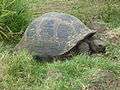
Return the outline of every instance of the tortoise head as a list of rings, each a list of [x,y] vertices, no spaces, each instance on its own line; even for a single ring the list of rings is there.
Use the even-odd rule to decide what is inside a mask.
[[[105,53],[106,46],[104,42],[102,40],[98,39],[91,39],[89,42],[90,49],[91,53]]]
[[[99,38],[98,37],[96,33],[98,32],[96,31],[90,30],[93,32],[88,33],[85,37],[83,41],[87,43],[89,45],[89,49],[90,53],[105,53],[106,47],[106,43],[105,45],[104,41]]]

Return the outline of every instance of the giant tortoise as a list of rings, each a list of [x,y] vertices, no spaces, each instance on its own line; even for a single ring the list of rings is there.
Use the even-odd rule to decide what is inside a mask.
[[[39,17],[32,21],[32,22],[27,28],[22,39],[16,47],[15,47],[17,50],[26,48],[33,56],[39,57],[39,59],[43,59],[47,58],[71,55],[70,53],[73,52],[82,53],[86,52],[87,53],[96,53],[103,52],[105,51],[105,47],[102,42],[101,40],[94,38],[96,31],[92,30],[91,30],[87,27],[77,18],[71,15],[63,13],[53,12],[49,12]]]

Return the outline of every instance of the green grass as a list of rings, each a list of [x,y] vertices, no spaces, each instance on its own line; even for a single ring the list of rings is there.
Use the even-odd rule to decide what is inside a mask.
[[[19,33],[24,32],[27,26],[29,21],[30,21],[31,15],[30,17],[30,13],[31,12],[27,11],[27,7],[28,8],[26,3],[25,0],[0,0],[0,41],[3,40],[8,40],[12,41],[10,40],[14,39],[13,37],[15,33]]]
[[[0,43],[0,90],[83,90],[90,85],[94,84],[98,86],[95,87],[99,87],[99,85],[109,87],[108,83],[109,81],[105,83],[104,79],[108,79],[101,76],[109,72],[110,72],[115,75],[111,77],[115,80],[120,78],[120,44],[113,44],[113,42],[112,41],[107,44],[107,50],[106,54],[97,54],[89,56],[80,54],[68,60],[62,61],[58,60],[51,63],[46,62],[42,63],[40,62],[36,62],[32,57],[27,51],[22,51],[16,54],[17,53],[11,53],[11,50],[14,45],[15,42],[16,44],[16,39],[19,40],[21,36],[18,35],[18,34],[11,38],[14,40],[9,39],[12,43],[12,45],[7,45],[3,43]],[[30,20],[42,15],[43,14],[52,11],[63,12],[71,14],[75,16],[85,23],[86,25],[90,24],[93,18],[94,18],[98,21],[103,21],[105,25],[115,31],[119,32],[120,20],[120,4],[119,0],[64,0],[28,0],[26,3],[26,0],[15,0],[16,2],[7,8],[0,11],[0,23],[1,22],[7,26],[9,27],[7,28],[2,26],[4,29],[3,33],[9,33],[10,31],[14,32],[17,32],[24,31]],[[0,0],[5,2],[2,5],[0,2],[0,7],[3,6],[9,5],[13,0]],[[8,10],[5,13],[4,10]],[[9,32],[8,28],[11,28]],[[106,72],[106,73],[102,73],[102,72]],[[104,90],[108,90],[110,89],[106,89]],[[103,90],[105,89],[100,89]]]
[[[71,14],[75,16],[85,23],[88,27],[93,20],[93,17],[96,21],[100,22],[104,22],[104,25],[112,29],[117,28],[119,28],[120,24],[120,6],[119,8],[120,3],[119,0],[110,0],[112,1],[106,0],[107,1],[103,0],[102,1],[96,0],[71,0],[32,0],[1,0],[0,3],[0,41],[2,40],[9,39],[10,42],[14,43],[18,42],[21,37],[21,32],[24,32],[27,26],[30,22],[30,21],[39,16],[47,12],[55,11],[59,12],[63,12]]]
[[[119,79],[120,75],[120,61],[119,63],[120,57],[120,51],[120,47],[111,45],[112,46],[109,46],[106,54],[102,56],[102,55],[99,56],[95,55],[91,56],[85,55],[80,54],[82,55],[75,56],[69,60],[61,61],[59,60],[52,63],[44,62],[45,63],[37,62],[31,58],[33,57],[26,52],[27,51],[22,51],[17,54],[9,54],[9,49],[6,50],[7,47],[3,48],[1,48],[0,53],[0,57],[1,55],[0,61],[2,64],[0,67],[1,68],[4,70],[0,72],[0,81],[0,89],[3,90],[3,89],[8,90],[30,90],[55,90],[76,90],[81,88],[81,90],[87,87],[88,85],[92,83],[92,81],[100,79],[102,77],[98,77],[99,75],[98,73],[102,71],[110,71],[117,76],[117,79]]]

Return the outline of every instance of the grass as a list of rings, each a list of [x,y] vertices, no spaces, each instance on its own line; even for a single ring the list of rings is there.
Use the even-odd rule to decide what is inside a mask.
[[[71,60],[60,61],[56,61],[52,63],[44,62],[46,63],[37,62],[31,58],[33,57],[26,52],[28,51],[22,51],[17,54],[9,54],[9,49],[5,49],[8,47],[2,48],[1,47],[0,54],[1,56],[0,61],[2,64],[0,67],[3,71],[0,72],[0,81],[0,89],[3,90],[3,89],[8,90],[33,90],[57,90],[76,90],[81,88],[81,90],[83,89],[83,90],[87,87],[94,81],[104,78],[105,77],[99,77],[99,72],[105,71],[107,72],[111,72],[116,75],[114,77],[114,78],[119,79],[120,75],[120,61],[119,63],[120,57],[120,51],[120,47],[111,45],[112,46],[109,46],[106,54],[102,56],[103,55],[98,56],[94,55],[93,56],[83,55],[81,54],[70,59]]]
[[[9,41],[8,40],[12,41],[10,40],[14,39],[13,36],[14,38],[14,34],[22,32],[24,32],[28,24],[28,21],[29,23],[31,17],[30,16],[29,11],[28,13],[27,8],[28,8],[24,0],[1,0],[0,3],[0,41],[2,40],[6,41],[5,40]]]
[[[1,0],[0,5],[1,12],[0,13],[0,41],[7,39],[9,39],[9,43],[14,43],[18,42],[20,39],[22,34],[25,30],[27,26],[30,22],[33,19],[47,12],[55,11],[59,12],[63,12],[68,13],[75,16],[85,23],[88,26],[92,25],[90,23],[94,21],[94,20],[100,22],[104,22],[105,26],[106,26],[112,29],[117,28],[119,28],[120,18],[120,7],[119,9],[120,2],[116,0],[107,1],[101,0],[103,1],[95,0],[79,0],[81,1],[75,0],[71,0],[73,1],[67,0],[29,0]],[[11,33],[12,31],[12,35]],[[12,39],[12,42],[11,41]],[[7,42],[8,44],[8,41]]]
[[[106,54],[91,55],[91,56],[81,54],[74,57],[68,60],[63,61],[57,60],[52,63],[44,62],[46,63],[37,62],[33,59],[31,55],[26,51],[22,51],[16,54],[17,53],[11,53],[11,50],[14,45],[7,45],[3,43],[0,44],[0,90],[88,90],[86,89],[91,90],[89,86],[93,88],[97,88],[101,87],[103,89],[97,89],[100,90],[110,90],[108,89],[114,90],[118,87],[113,85],[114,89],[108,88],[104,88],[110,86],[111,82],[113,82],[112,84],[118,81],[120,77],[120,44],[116,44],[111,41],[107,44],[107,50]],[[17,2],[15,3],[8,8],[3,10],[8,10],[9,13],[1,20],[0,18],[0,21],[1,22],[8,26],[12,32],[19,32],[24,31],[30,20],[42,15],[44,13],[52,11],[63,12],[71,14],[75,16],[81,20],[87,25],[89,25],[93,19],[100,21],[102,20],[106,26],[110,28],[111,30],[119,32],[120,18],[119,12],[120,10],[119,5],[119,0],[110,0],[112,1],[106,0],[28,0],[26,3],[26,0],[15,0]],[[1,5],[5,5],[10,3],[14,0],[1,0],[7,3],[5,4],[0,4],[1,7]],[[19,40],[21,36],[17,35],[15,35],[13,40],[16,44],[16,38]],[[0,12],[0,17],[4,14],[2,10],[2,15]],[[5,29],[3,30],[9,30],[4,27],[3,26],[1,27]],[[108,72],[109,76],[107,77],[106,73],[107,74]],[[107,78],[109,77],[113,77],[111,79]],[[11,13],[11,12],[15,12],[16,13]]]

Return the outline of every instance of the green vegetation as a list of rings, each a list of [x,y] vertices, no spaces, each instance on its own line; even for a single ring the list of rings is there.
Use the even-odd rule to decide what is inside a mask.
[[[30,18],[29,12],[27,10],[27,6],[24,0],[0,0],[0,40],[8,39],[7,40],[10,38],[10,39],[14,39],[9,37],[11,37],[16,33],[21,32],[22,34],[23,30],[24,32],[27,26],[29,21],[30,21],[29,17]]]
[[[16,43],[19,39],[20,41],[21,33],[19,36],[19,33],[23,32],[31,20],[32,19],[45,13],[50,11],[65,12],[73,15],[77,17],[83,21],[86,25],[89,25],[93,19],[97,20],[99,22],[103,21],[106,26],[112,30],[112,32],[117,31],[118,36],[115,36],[115,40],[120,39],[119,27],[120,25],[120,4],[119,0],[0,0],[0,42],[1,40],[0,47],[0,90],[87,90],[86,88],[91,85],[93,84],[98,85],[99,88],[99,84],[103,88],[99,90],[109,90],[104,87],[104,86],[109,87],[109,79],[107,83],[104,81],[106,78],[101,76],[100,73],[105,74],[101,72],[110,72],[114,74],[114,76],[110,76],[115,78],[115,79],[111,81],[118,80],[120,77],[120,43],[114,42],[116,41],[112,42],[110,35],[108,38],[107,50],[106,54],[90,55],[92,56],[84,55],[80,54],[80,55],[75,56],[69,60],[62,61],[58,60],[51,63],[46,62],[40,63],[42,62],[37,62],[33,59],[31,55],[29,55],[27,51],[21,51],[18,53],[11,53],[11,48],[12,50],[13,45],[5,45],[3,42],[2,44],[3,38],[5,42],[7,38],[12,42]]]
[[[120,56],[120,47],[118,46],[112,46],[108,47],[108,53],[102,56],[97,56],[79,55],[74,57],[69,60],[66,60],[62,62],[60,61],[56,61],[52,63],[48,63],[46,62],[44,63],[36,62],[31,58],[33,57],[26,52],[27,51],[22,51],[17,54],[8,54],[8,51],[4,49],[6,48],[1,48],[0,53],[1,56],[0,61],[1,62],[0,69],[3,68],[4,71],[0,71],[0,76],[1,74],[0,81],[0,89],[3,90],[3,89],[8,90],[25,90],[29,89],[36,90],[56,90],[54,89],[61,90],[75,90],[78,88],[84,88],[92,82],[91,80],[95,80],[100,79],[98,73],[102,71],[110,71],[116,75],[117,77],[118,78],[120,74],[120,64],[119,62],[120,58],[119,54]],[[111,54],[109,55],[107,57],[107,54]],[[117,52],[117,56],[116,54]]]

